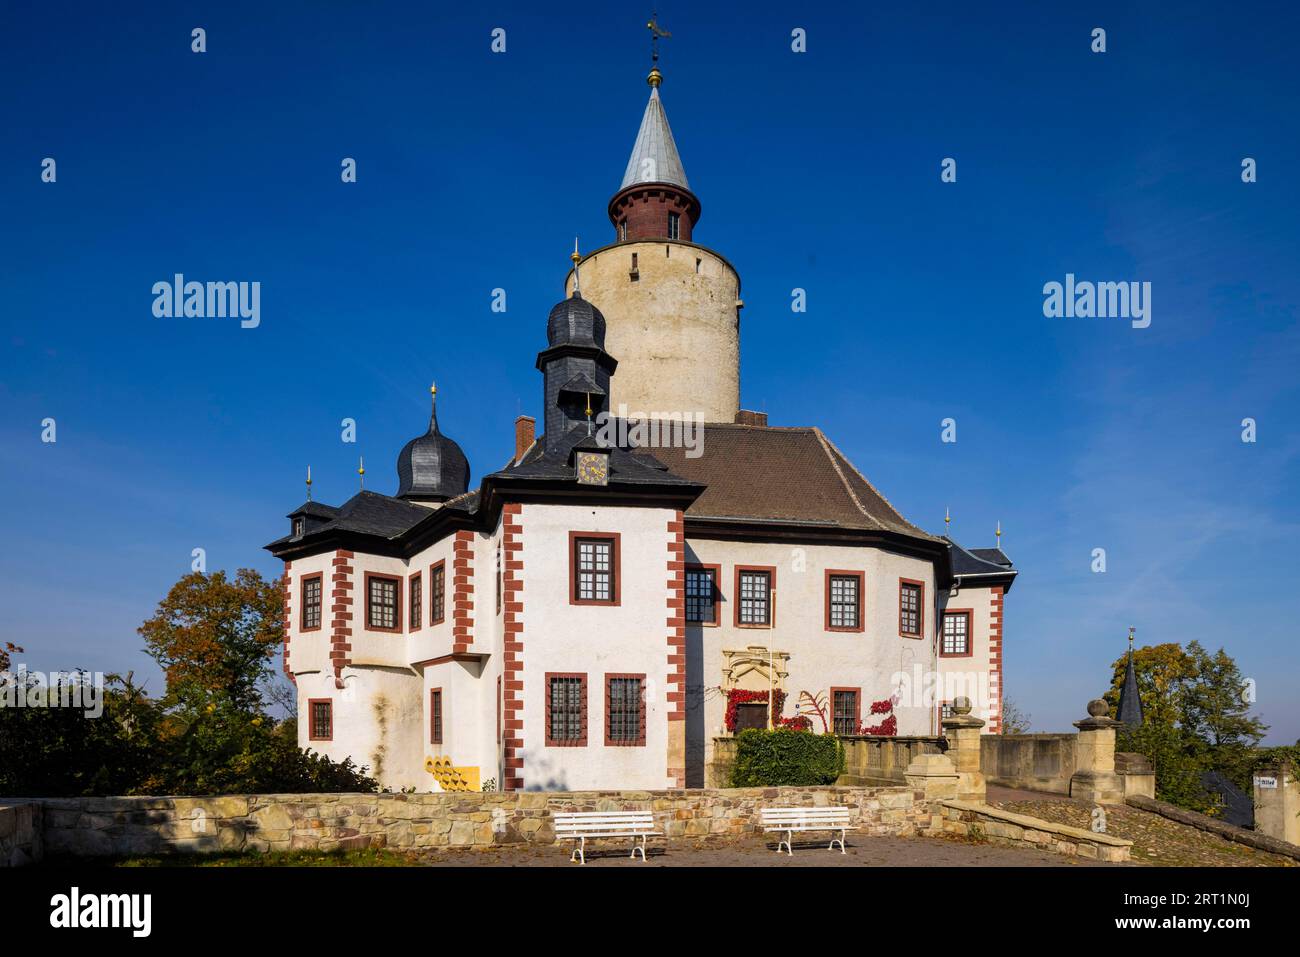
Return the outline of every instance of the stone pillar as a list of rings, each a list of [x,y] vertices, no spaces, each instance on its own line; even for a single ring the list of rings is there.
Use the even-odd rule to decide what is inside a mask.
[[[1294,844],[1300,845],[1300,784],[1289,762],[1283,761],[1272,766],[1262,767],[1255,772],[1253,780],[1254,815],[1254,828],[1256,832]]]
[[[941,723],[949,743],[948,757],[954,765],[958,775],[958,799],[983,803],[986,797],[986,782],[981,770],[981,729],[986,722],[971,715],[972,706],[968,697],[957,697],[954,703],[952,717],[944,719]]]
[[[1120,779],[1125,797],[1137,796],[1155,799],[1155,775],[1149,760],[1143,754],[1127,752],[1117,752],[1115,756],[1115,770]]]
[[[1109,717],[1109,706],[1103,699],[1093,699],[1088,706],[1089,717],[1073,724],[1079,729],[1076,751],[1076,770],[1070,781],[1070,796],[1100,804],[1124,804],[1124,785],[1115,770],[1115,734],[1121,723]]]
[[[911,761],[905,772],[905,781],[913,788],[924,792],[926,801],[958,798],[960,777],[953,763],[946,755],[929,753],[919,755]]]

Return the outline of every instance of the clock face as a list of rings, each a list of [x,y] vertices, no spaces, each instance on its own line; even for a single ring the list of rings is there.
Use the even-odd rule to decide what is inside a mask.
[[[578,452],[576,459],[576,470],[578,481],[583,484],[606,485],[608,481],[608,461],[606,453],[594,452]]]

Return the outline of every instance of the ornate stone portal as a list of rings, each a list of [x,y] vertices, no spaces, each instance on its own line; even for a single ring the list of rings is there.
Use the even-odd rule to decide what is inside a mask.
[[[723,662],[721,690],[724,694],[733,690],[765,692],[772,688],[784,692],[788,670],[789,652],[770,650],[764,646],[750,646],[742,650],[722,650]]]

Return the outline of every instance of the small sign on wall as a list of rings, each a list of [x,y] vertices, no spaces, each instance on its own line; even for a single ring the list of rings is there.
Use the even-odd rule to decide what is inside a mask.
[[[1277,778],[1272,776],[1256,776],[1254,779],[1254,787],[1264,789],[1277,789]]]

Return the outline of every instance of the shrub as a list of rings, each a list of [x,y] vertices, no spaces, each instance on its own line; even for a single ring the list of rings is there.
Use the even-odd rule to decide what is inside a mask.
[[[817,735],[810,732],[787,729],[768,730],[746,729],[737,736],[736,756],[731,775],[732,787],[748,787],[786,785],[803,786],[833,784],[845,768],[843,745],[835,735]]]

